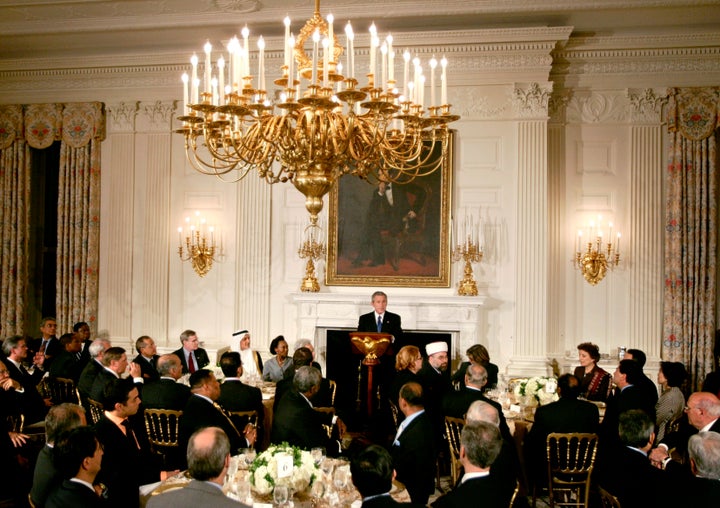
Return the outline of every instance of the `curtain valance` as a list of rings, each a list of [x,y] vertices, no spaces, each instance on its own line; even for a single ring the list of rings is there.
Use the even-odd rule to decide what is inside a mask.
[[[0,105],[0,150],[8,148],[18,139],[24,139],[32,148],[43,149],[49,147],[53,142],[61,140],[71,147],[76,148],[88,145],[93,139],[102,141],[105,137],[105,113],[103,104],[98,102],[90,103],[65,103],[18,105]]]
[[[667,116],[669,132],[680,132],[686,139],[697,141],[709,138],[720,124],[720,88],[708,88],[669,88],[668,93],[668,105]]]

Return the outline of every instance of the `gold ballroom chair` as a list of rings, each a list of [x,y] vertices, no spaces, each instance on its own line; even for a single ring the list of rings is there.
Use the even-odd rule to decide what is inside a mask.
[[[67,403],[80,404],[80,397],[74,382],[72,379],[56,377],[55,378],[49,377],[44,379],[43,378],[41,393],[50,398],[53,405],[57,405],[63,403]]]
[[[335,415],[335,407],[314,407],[313,409],[320,413],[325,413]],[[323,424],[323,428],[327,431],[328,438],[332,438],[333,425],[327,425]]]
[[[594,467],[597,451],[598,438],[597,434],[578,433],[550,433],[547,438],[548,488],[549,503],[550,507],[561,506],[588,507],[591,476]],[[535,492],[532,499],[535,503]]]
[[[169,455],[170,455],[179,448],[179,425],[183,412],[179,410],[159,409],[144,409],[144,420],[148,438],[153,453],[159,456],[163,459],[163,463],[167,464]]]
[[[331,397],[331,406],[335,407],[334,406],[335,400],[337,387],[336,382],[333,380],[329,380],[329,384]]]
[[[104,409],[101,403],[90,398],[87,398],[87,408],[89,411],[91,422],[90,424],[95,424],[103,417],[104,413]]]
[[[602,508],[622,508],[620,503],[617,497],[613,495],[601,487],[598,486],[598,490],[600,495],[601,504]]]
[[[466,421],[463,419],[446,416],[445,419],[445,429],[449,447],[450,459],[451,483],[452,487],[456,485],[460,477],[461,468],[460,457],[460,435]]]

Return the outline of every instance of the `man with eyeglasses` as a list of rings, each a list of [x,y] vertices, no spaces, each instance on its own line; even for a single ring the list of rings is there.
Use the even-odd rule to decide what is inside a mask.
[[[183,369],[183,374],[189,373],[191,374],[203,368],[210,363],[209,358],[205,349],[199,347],[200,343],[196,332],[192,330],[184,330],[180,336],[182,347],[173,352],[181,361]]]
[[[146,382],[155,381],[160,379],[160,375],[157,370],[157,363],[159,356],[157,353],[157,348],[153,339],[149,336],[143,335],[136,340],[135,346],[138,354],[133,360],[133,363],[139,364],[141,371],[141,375]]]
[[[720,433],[720,399],[713,394],[708,392],[696,392],[691,394],[684,409],[690,424],[694,429],[691,433],[712,431]],[[675,446],[686,446],[689,436],[676,436],[670,435],[651,452],[651,459],[654,464],[664,469],[668,467],[675,468],[681,465],[673,462],[667,451]]]

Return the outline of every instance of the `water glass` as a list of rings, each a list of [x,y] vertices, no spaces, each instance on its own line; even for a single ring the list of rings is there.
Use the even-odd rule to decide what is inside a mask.
[[[325,458],[325,448],[321,447],[315,447],[311,449],[311,455],[316,466],[319,466]]]
[[[273,499],[276,505],[283,505],[288,502],[289,496],[289,490],[287,486],[283,485],[275,485],[273,492]]]
[[[346,488],[348,482],[348,478],[349,474],[347,469],[343,467],[339,467],[334,470],[333,476],[333,483],[337,490],[341,490]]]
[[[239,501],[246,504],[250,495],[251,487],[249,481],[245,480],[242,480],[237,483],[237,490],[236,490]]]
[[[313,499],[317,500],[322,498],[325,492],[325,485],[322,479],[318,478],[313,483],[311,487],[311,494]]]
[[[247,468],[248,466],[248,469],[255,459],[257,454],[256,455],[256,450],[252,448],[250,448],[245,450],[244,457],[245,463]]]

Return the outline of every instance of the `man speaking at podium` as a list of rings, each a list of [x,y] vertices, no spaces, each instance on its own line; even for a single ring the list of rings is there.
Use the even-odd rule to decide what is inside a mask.
[[[379,332],[391,334],[394,338],[393,345],[393,351],[397,352],[401,346],[403,332],[401,325],[401,318],[399,315],[386,311],[387,303],[387,295],[381,291],[375,291],[372,296],[371,301],[374,311],[360,316],[357,331],[366,332]]]

